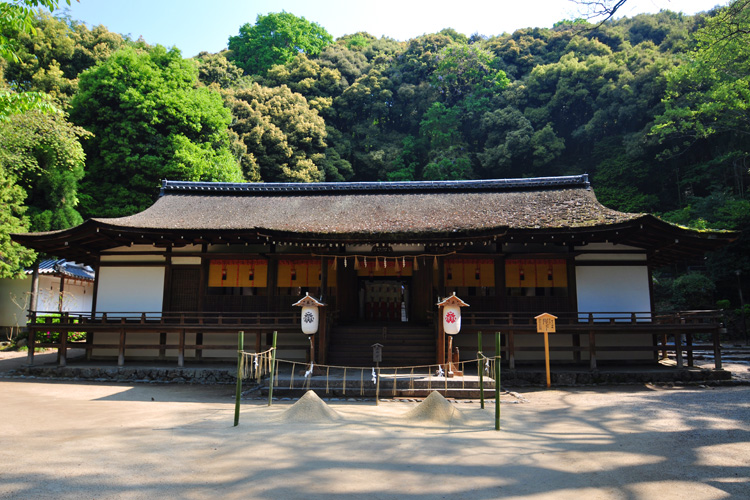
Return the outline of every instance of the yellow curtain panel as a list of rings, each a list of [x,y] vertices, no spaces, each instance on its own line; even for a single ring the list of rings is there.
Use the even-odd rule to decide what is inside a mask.
[[[450,259],[445,262],[444,269],[446,286],[453,287],[495,287],[495,280],[494,259]]]
[[[266,287],[268,267],[267,261],[262,259],[255,259],[251,260],[212,260],[209,265],[209,287]]]
[[[277,280],[278,287],[319,287],[321,284],[321,263],[319,259],[300,259],[298,260],[281,260],[278,265]],[[332,259],[328,264],[328,287],[336,287],[337,274],[333,267]]]
[[[530,287],[567,287],[567,267],[565,259],[508,259],[505,264],[505,269],[506,273],[505,280],[507,288]]]

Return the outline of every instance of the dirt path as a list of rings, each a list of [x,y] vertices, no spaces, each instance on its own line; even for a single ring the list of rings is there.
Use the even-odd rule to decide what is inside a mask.
[[[522,392],[528,403],[503,405],[501,432],[494,431],[492,404],[482,411],[477,403],[456,403],[462,418],[447,423],[404,418],[417,403],[327,402],[342,417],[333,423],[290,421],[281,418],[292,402],[278,403],[269,408],[261,401],[243,402],[240,427],[233,427],[232,388],[221,386],[98,385],[0,380],[2,432],[0,436],[0,499],[116,498],[120,499],[171,498],[335,499],[340,498],[414,499],[452,498],[479,499],[509,498],[528,499],[701,499],[746,498],[750,489],[750,387],[663,389],[651,387],[605,389],[597,388]]]

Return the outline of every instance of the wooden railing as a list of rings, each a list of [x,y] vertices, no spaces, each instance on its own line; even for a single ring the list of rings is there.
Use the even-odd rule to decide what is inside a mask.
[[[166,350],[176,350],[178,365],[183,367],[186,351],[193,351],[199,360],[205,350],[236,350],[236,343],[224,344],[207,341],[213,335],[245,331],[246,337],[254,334],[254,349],[260,351],[268,347],[268,335],[276,330],[284,341],[279,350],[308,351],[309,345],[300,332],[300,316],[298,311],[290,312],[223,313],[193,312],[102,312],[95,315],[70,312],[36,312],[29,315],[29,363],[33,364],[35,348],[57,348],[59,365],[65,366],[69,348],[84,348],[89,359],[95,349],[117,349],[119,366],[124,364],[126,350],[158,350],[158,359],[166,359]],[[647,351],[666,358],[669,352],[674,352],[679,367],[683,366],[686,353],[688,366],[693,366],[694,335],[705,333],[713,342],[716,369],[721,369],[720,334],[720,317],[717,311],[690,311],[668,314],[658,314],[647,312],[557,312],[557,333],[572,335],[572,345],[552,346],[550,350],[572,352],[574,361],[581,361],[581,353],[587,353],[591,369],[597,368],[597,353],[609,351]],[[462,315],[462,343],[464,349],[476,349],[476,332],[490,335],[500,331],[503,339],[502,355],[511,368],[515,367],[517,353],[524,351],[541,351],[542,347],[528,342],[518,345],[519,336],[537,336],[534,313],[476,312],[464,311]],[[325,362],[330,329],[335,323],[336,312],[330,309],[322,322],[320,334],[316,336],[316,361]],[[140,343],[127,342],[127,335],[139,333],[159,333],[158,340]],[[117,342],[104,343],[96,337],[99,332],[118,333]],[[38,338],[39,332],[59,332],[58,340],[53,342]],[[644,334],[652,335],[651,345],[644,345],[641,336],[639,341],[628,342],[629,337]],[[68,338],[70,332],[86,332],[86,341],[71,342]],[[620,342],[616,345],[603,345],[607,335],[617,335]],[[186,343],[188,334],[195,334],[193,344]],[[167,343],[170,332],[173,340]],[[581,338],[588,339],[582,346]]]
[[[285,343],[284,350],[307,350],[309,346],[300,333],[300,313],[296,312],[264,313],[135,312],[104,312],[93,315],[86,313],[64,312],[32,312],[29,316],[28,328],[29,364],[33,364],[35,348],[58,348],[58,363],[65,367],[68,348],[82,348],[86,350],[86,354],[89,359],[94,349],[118,349],[118,365],[124,365],[126,349],[157,350],[159,359],[164,359],[168,350],[177,350],[178,366],[184,366],[185,350],[194,350],[199,359],[205,350],[236,350],[236,341],[230,344],[206,343],[206,336],[244,331],[246,336],[255,335],[255,351],[266,349],[268,343],[264,342],[263,335],[276,331],[295,340]],[[137,344],[127,341],[127,335],[134,333],[159,333],[158,341]],[[98,340],[96,333],[119,333],[118,343],[105,343]],[[86,341],[72,342],[68,339],[70,332],[86,332]],[[56,332],[57,341],[46,341],[38,335],[42,332]],[[167,333],[177,333],[177,343],[167,343]],[[186,344],[186,335],[195,333],[195,343]]]
[[[580,361],[582,352],[588,353],[591,370],[597,368],[597,352],[653,352],[655,357],[661,353],[661,358],[667,358],[669,352],[674,353],[678,367],[683,367],[687,355],[687,366],[693,366],[694,336],[700,334],[708,336],[712,342],[716,369],[721,369],[720,335],[721,317],[719,311],[686,311],[664,314],[645,312],[573,312],[551,313],[557,316],[556,333],[572,335],[572,345],[550,347],[551,351],[573,352],[574,361]],[[516,342],[519,336],[538,336],[535,317],[540,313],[493,313],[468,311],[462,313],[462,334],[481,332],[487,335],[501,332],[503,343],[502,352],[510,367],[515,368],[516,354],[521,351],[542,352],[542,344],[519,346]],[[629,338],[650,334],[653,339],[652,345],[645,345],[641,342],[628,342]],[[617,345],[603,346],[602,338],[615,335],[622,341]],[[473,350],[477,344],[470,342],[463,347]],[[581,339],[584,335],[588,342],[581,346]]]

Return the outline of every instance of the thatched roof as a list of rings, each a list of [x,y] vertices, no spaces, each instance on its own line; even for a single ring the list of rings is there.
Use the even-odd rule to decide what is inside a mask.
[[[644,214],[627,214],[608,209],[598,202],[584,175],[553,178],[483,181],[392,183],[244,184],[165,182],[161,196],[153,206],[142,212],[128,217],[95,220],[115,226],[133,228],[190,230],[239,230],[256,229],[260,231],[356,237],[367,236],[448,234],[455,232],[498,230],[505,228],[540,228],[583,227],[624,222]]]
[[[523,241],[546,236],[558,243],[563,235],[569,245],[603,240],[631,245],[655,252],[674,247],[681,238],[684,243],[662,255],[695,255],[724,243],[736,236],[719,233],[699,233],[668,224],[646,214],[622,213],[605,207],[598,202],[589,184],[587,175],[558,177],[469,181],[331,183],[217,183],[164,181],[159,199],[147,210],[127,217],[89,220],[78,227],[62,231],[12,236],[19,243],[48,253],[86,262],[102,250],[129,244],[151,243],[156,246],[181,246],[198,243],[297,243],[321,245],[348,243],[441,243],[462,244],[485,239]]]

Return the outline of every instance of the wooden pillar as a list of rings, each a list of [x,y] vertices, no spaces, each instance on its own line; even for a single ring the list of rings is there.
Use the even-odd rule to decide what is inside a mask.
[[[124,366],[125,358],[126,331],[124,326],[125,318],[122,318],[121,323],[121,327],[119,333],[118,356],[118,366]]]
[[[184,328],[180,330],[179,335],[178,358],[178,367],[184,367],[185,353],[185,342],[186,332]],[[183,316],[182,321],[184,325],[184,314]]]
[[[199,324],[203,324],[206,311],[205,304],[205,297],[207,293],[208,278],[210,263],[209,259],[205,255],[207,252],[207,245],[203,243],[202,248],[201,267],[199,283],[198,305],[199,319],[198,317]],[[202,359],[203,355],[203,332],[197,332],[195,338],[195,343],[197,347],[195,353],[196,359]]]
[[[32,274],[31,291],[29,307],[29,311],[36,313],[38,304],[39,278],[39,261],[37,260],[34,264]]]
[[[91,319],[92,323],[95,320],[97,308],[97,300],[99,283],[100,267],[99,263],[100,259],[97,257],[96,261],[93,267],[95,273],[92,300]],[[86,332],[86,352],[85,356],[87,361],[91,361],[93,353],[94,332]]]
[[[28,332],[28,346],[27,361],[29,365],[34,365],[35,333],[33,326],[29,329],[28,324],[34,325],[36,322],[36,316],[38,299],[39,281],[39,261],[37,260],[34,264],[32,275],[31,291],[29,307],[29,312],[27,324]]]
[[[589,346],[590,368],[592,371],[597,369],[596,350],[596,339],[595,330],[591,329],[589,332]]]
[[[63,312],[64,301],[65,285],[65,279],[64,275],[61,275],[60,278],[59,290],[58,301],[58,312],[61,313]]]
[[[590,326],[589,333],[589,346],[590,368],[592,371],[597,369],[596,352],[596,333],[593,327],[593,313],[589,313],[588,318],[588,322]]]
[[[327,360],[328,339],[327,330],[327,307],[321,307],[319,312],[318,347],[318,364],[326,364]],[[328,257],[321,257],[321,302],[327,302],[328,272]]]
[[[513,328],[514,322],[513,313],[509,313],[509,319],[508,342],[508,353],[509,369],[515,369],[515,333]]]
[[[674,335],[675,349],[677,365],[678,368],[684,368],[682,345],[682,334],[680,330],[675,330]]]
[[[159,335],[159,344],[158,359],[163,361],[166,357],[166,351],[165,346],[167,342],[167,333],[165,332],[160,332]]]
[[[712,337],[714,350],[715,368],[717,370],[721,370],[722,368],[721,352],[720,335],[721,335],[719,327],[715,327],[712,333]]]
[[[439,307],[437,311],[436,321],[437,323],[437,352],[436,359],[437,363],[441,365],[445,363],[446,356],[445,343],[445,333],[443,324],[442,313],[442,307]]]
[[[165,268],[162,303],[162,312],[172,311],[171,299],[172,275],[172,264],[171,247],[166,249],[165,260]]]
[[[441,298],[445,298],[447,294],[446,292],[445,273],[444,258],[442,257],[437,259],[438,264],[437,275],[437,283],[438,293]],[[432,264],[430,265],[434,266],[434,259]]]
[[[196,359],[200,360],[203,356],[203,333],[198,331],[195,335],[195,346],[196,344],[195,355]]]
[[[59,341],[60,345],[58,348],[58,366],[65,367],[67,363],[67,349],[68,331],[67,330],[59,332]],[[65,318],[66,324],[69,320],[69,318]],[[63,319],[61,318],[60,322],[62,323]]]
[[[317,337],[318,337],[318,351],[317,349],[318,364],[326,364],[327,360],[327,312],[328,308],[324,306],[320,308],[319,315],[319,325]]]
[[[507,292],[505,286],[505,256],[498,256],[494,262],[495,288],[495,303],[497,310],[501,311],[505,310]],[[502,248],[501,244],[497,245]]]
[[[268,299],[267,310],[270,312],[276,312],[277,307],[276,304],[277,287],[278,273],[278,260],[276,255],[269,255],[268,258],[267,285],[267,293]]]
[[[63,304],[65,285],[65,277],[61,273],[60,279],[58,299],[58,312],[60,316],[60,322],[62,325],[63,321],[62,315],[63,309]],[[65,350],[62,346],[63,342],[63,335],[67,338],[67,332],[59,332],[59,339],[60,347],[58,347],[57,357],[57,361],[59,366],[66,366],[65,354]]]

